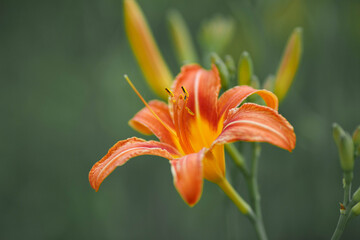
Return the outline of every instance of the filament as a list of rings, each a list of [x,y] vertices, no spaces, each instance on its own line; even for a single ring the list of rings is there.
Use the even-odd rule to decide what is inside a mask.
[[[144,99],[138,91],[131,81],[128,77],[129,76],[125,75],[124,76],[126,80],[133,90],[138,96],[140,99],[149,110],[160,123],[172,134],[177,137],[176,132],[170,127],[160,119],[160,118],[153,110]]]

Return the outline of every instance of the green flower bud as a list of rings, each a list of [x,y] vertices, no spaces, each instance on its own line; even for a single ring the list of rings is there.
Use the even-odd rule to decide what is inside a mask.
[[[216,53],[212,53],[211,55],[211,59],[212,63],[216,65],[217,69],[218,69],[221,80],[221,83],[224,88],[227,89],[229,85],[229,78],[230,76],[229,71],[226,65],[223,61]]]
[[[263,83],[263,88],[267,90],[272,91],[274,90],[275,76],[271,75],[269,75],[265,80],[264,85]]]
[[[354,145],[352,139],[349,134],[342,129],[338,124],[334,123],[333,126],[333,134],[334,140],[337,144],[340,158],[340,163],[343,170],[343,171],[348,172],[353,170],[354,162]]]
[[[194,63],[198,62],[198,58],[195,49],[191,35],[185,21],[180,13],[175,10],[171,10],[168,14],[167,18],[170,32],[171,39],[173,43],[176,53],[177,58],[180,65],[182,65],[185,63]]]
[[[238,84],[241,85],[249,85],[251,84],[251,80],[253,73],[253,67],[252,60],[248,52],[247,53],[246,51],[241,54],[238,67]]]
[[[250,86],[256,89],[259,89],[260,87],[260,82],[257,76],[255,75],[254,74],[251,78],[251,81]]]
[[[355,155],[358,156],[360,156],[360,124],[356,129],[353,134],[353,139],[355,151]]]
[[[254,74],[251,78],[250,86],[255,89],[259,89],[260,87],[260,83],[258,77],[255,75]],[[254,94],[250,96],[246,99],[250,102],[256,103],[258,104],[262,104],[263,102],[261,97],[256,94]]]
[[[356,216],[360,215],[360,203],[358,203],[351,209],[353,210],[351,210],[354,215]]]
[[[356,189],[358,190],[353,194],[353,201],[358,202],[360,202],[360,188]]]
[[[341,126],[336,123],[333,123],[333,136],[334,140],[338,147],[339,147],[341,137],[345,135],[345,131],[341,128]]]
[[[345,135],[341,137],[340,142],[339,150],[341,166],[344,171],[352,171],[354,166],[354,147],[352,139],[348,133],[345,133]]]
[[[225,58],[225,63],[229,71],[230,75],[234,75],[236,70],[235,62],[233,58],[229,55],[226,55]]]
[[[216,52],[220,54],[224,52],[225,48],[228,47],[234,35],[235,31],[235,21],[230,17],[226,17],[218,15],[202,23],[201,28],[199,34],[199,38],[200,44],[203,49],[206,53]]]

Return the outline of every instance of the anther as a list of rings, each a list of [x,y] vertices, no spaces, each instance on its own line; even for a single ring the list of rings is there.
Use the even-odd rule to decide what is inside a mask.
[[[182,91],[183,91],[185,96],[184,99],[186,100],[187,99],[189,95],[186,89],[182,86],[181,85]]]
[[[174,97],[174,95],[172,91],[168,88],[165,88],[165,89],[169,95],[170,97]]]
[[[176,132],[165,123],[162,120],[154,111],[145,100],[138,91],[131,81],[128,77],[129,76],[125,75],[124,76],[126,80],[130,86],[138,96],[140,99],[148,109],[159,122],[175,136],[177,136]]]
[[[191,110],[190,108],[186,107],[186,109],[190,115],[194,116],[195,115]]]

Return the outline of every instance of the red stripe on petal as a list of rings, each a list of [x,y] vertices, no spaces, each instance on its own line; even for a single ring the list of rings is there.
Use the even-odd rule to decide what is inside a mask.
[[[209,71],[201,68],[199,65],[187,65],[182,68],[180,73],[177,77],[172,88],[174,96],[170,101],[170,109],[172,109],[172,114],[176,131],[185,153],[199,152],[204,147],[210,147],[213,141],[218,135],[221,129],[218,125],[217,108],[217,99],[220,88],[220,79],[216,67],[214,67]]]
[[[195,115],[207,120],[216,130],[217,126],[217,100],[221,85],[221,83],[218,71],[215,66],[209,71],[201,68],[199,65],[187,65],[181,68],[181,73],[177,76],[172,89],[176,100],[179,95],[184,95],[183,91],[181,87],[185,88],[189,94],[189,97],[187,105],[190,109]]]
[[[179,152],[174,148],[167,144],[154,141],[147,141],[135,137],[117,142],[108,152],[104,157],[93,166],[89,173],[89,180],[91,187],[98,191],[101,184],[104,180],[116,167],[121,166],[127,162],[131,158],[142,155],[154,155],[163,157],[168,159],[172,159],[180,156]]]
[[[154,112],[161,120],[162,122],[159,121],[149,109],[147,106],[140,111],[129,121],[129,125],[139,132],[147,135],[154,134],[160,141],[171,145],[177,148],[180,146],[177,143],[178,139],[168,130],[171,129],[175,132],[174,125],[171,117],[169,111],[169,109],[166,103],[157,100],[153,100],[148,103],[149,106]],[[168,128],[163,125],[166,124]]]
[[[195,205],[199,200],[201,196],[202,192],[203,184],[203,175],[202,158],[203,160],[205,150],[203,149],[198,153],[194,153],[186,155],[182,158],[171,160],[171,168],[174,180],[174,184],[177,190],[182,197],[185,202],[191,206]]]
[[[272,92],[265,90],[257,90],[251,87],[247,86],[237,86],[235,87],[230,89],[222,94],[222,95],[219,99],[218,104],[219,120],[222,117],[226,118],[229,110],[238,106],[248,97],[253,94],[257,94],[262,97],[268,107],[278,110],[278,100],[276,96]]]
[[[264,142],[268,142],[269,143],[285,149],[291,152],[294,149],[296,141],[296,137],[292,127],[288,121],[272,108],[251,103],[247,103],[238,109],[233,109],[229,112],[228,119],[225,119],[223,131],[213,144],[222,144],[237,141]]]

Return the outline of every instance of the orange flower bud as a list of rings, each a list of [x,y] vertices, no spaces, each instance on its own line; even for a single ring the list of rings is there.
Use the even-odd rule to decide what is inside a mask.
[[[171,86],[173,78],[158,48],[144,16],[140,8],[135,0],[124,0],[124,10],[125,26],[127,35],[133,51],[136,58],[148,83],[156,94],[164,99],[168,97],[164,89]]]
[[[274,93],[276,94],[280,101],[282,101],[286,95],[291,85],[299,65],[300,60],[302,52],[302,28],[296,28],[293,32],[289,39],[284,53],[277,73],[275,82]]]

